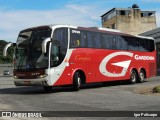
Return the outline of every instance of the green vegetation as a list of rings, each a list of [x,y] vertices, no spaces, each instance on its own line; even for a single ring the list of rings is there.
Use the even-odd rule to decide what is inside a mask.
[[[160,93],[160,86],[157,86],[153,88],[153,92],[156,93]]]
[[[3,55],[3,50],[5,46],[8,42],[7,42],[4,40],[0,40],[0,64],[8,63],[12,63],[13,57],[13,50],[14,52],[13,47],[10,47],[7,52],[7,56],[5,58]]]

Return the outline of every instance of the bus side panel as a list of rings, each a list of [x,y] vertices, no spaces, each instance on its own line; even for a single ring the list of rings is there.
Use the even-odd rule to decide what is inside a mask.
[[[73,76],[75,71],[78,70],[82,70],[84,73],[86,77],[86,83],[97,82],[111,81],[120,80],[126,80],[130,79],[130,75],[131,71],[133,68],[137,70],[137,73],[139,73],[141,68],[145,69],[146,73],[146,77],[148,77],[155,76],[156,72],[155,52],[143,52],[129,51],[109,50],[98,49],[86,48],[78,48],[74,50],[73,51],[68,63],[65,63],[66,65],[69,64],[68,65],[63,72],[61,76],[58,80],[54,85],[68,85],[73,83]],[[152,59],[143,56],[150,56],[154,58]]]
[[[56,80],[56,83],[55,81],[54,86],[67,85],[73,84],[72,83],[71,77],[72,79],[70,72],[71,74],[71,70],[69,66],[67,66],[64,71],[60,74],[59,73],[57,74],[56,73],[53,75],[56,75],[60,76],[58,80]],[[54,78],[55,77],[51,78],[54,79]],[[68,64],[67,62],[66,64]],[[59,68],[58,70],[60,70]],[[56,69],[55,70],[56,72]]]
[[[127,51],[110,50],[106,50],[103,52],[101,52],[105,54],[103,54],[103,58],[101,58],[100,65],[100,70],[101,68],[100,72],[102,79],[102,81],[109,81],[124,80],[129,79],[129,74],[128,69],[130,66],[132,59],[133,55],[134,54]]]
[[[135,52],[134,55],[133,65],[132,67],[136,68],[138,71],[139,73],[141,69],[144,69],[146,73],[146,77],[148,78],[151,77],[156,76],[156,52],[154,51],[152,52]]]
[[[63,72],[61,72],[59,79],[55,81],[57,82],[54,83],[54,86],[63,85],[69,85],[73,84],[73,76],[76,71],[81,70],[83,71],[86,76],[86,79],[89,80],[88,77],[88,62],[86,61],[90,61],[90,57],[88,55],[85,51],[81,50],[74,49],[70,57],[66,63],[64,62],[66,65],[66,67]]]
[[[100,76],[98,68],[99,66],[99,62],[97,60],[98,57],[95,57],[95,55],[97,55],[96,51],[95,49],[91,49],[79,48],[79,49],[77,48],[73,53],[73,58],[72,56],[70,61],[72,64],[72,69],[75,70],[75,69],[78,70],[78,69],[83,71],[86,77],[86,83],[96,82],[100,81]]]

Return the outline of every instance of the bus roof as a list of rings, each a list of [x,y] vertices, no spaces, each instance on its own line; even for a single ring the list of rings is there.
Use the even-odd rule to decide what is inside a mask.
[[[60,24],[50,24],[52,25],[47,25],[41,26],[33,27],[26,29],[22,30],[21,32],[32,30],[35,29],[33,30],[38,29],[45,29],[49,28],[47,29],[52,28],[53,29],[61,27],[66,27],[78,29],[83,30],[87,30],[96,32],[100,32],[101,31],[102,32],[119,35],[123,36],[132,37],[141,38],[155,40],[151,37],[147,37],[136,35],[135,35],[124,33],[119,30],[111,29],[107,28],[93,27],[82,27],[78,26],[78,27],[72,25]]]
[[[136,35],[128,34],[129,33],[124,33],[119,30],[105,28],[91,27],[78,27],[79,29],[84,30],[88,30],[95,31],[96,32],[101,31],[113,34],[118,35],[130,37],[134,37],[138,38],[149,39],[154,40],[154,38],[152,37],[148,37]]]
[[[137,35],[135,35],[136,37],[141,38],[154,40],[154,38],[153,37],[149,37]]]

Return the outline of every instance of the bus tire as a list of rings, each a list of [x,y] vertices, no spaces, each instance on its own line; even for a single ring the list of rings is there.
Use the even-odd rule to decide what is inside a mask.
[[[139,76],[138,77],[138,81],[139,83],[143,83],[145,79],[145,74],[144,70],[140,70]]]
[[[130,74],[130,82],[131,84],[135,84],[137,81],[137,74],[135,70],[132,70]]]
[[[73,77],[73,89],[74,91],[78,91],[80,88],[81,84],[82,80],[81,82],[81,76],[79,72],[75,72],[74,76]]]
[[[52,86],[43,86],[45,92],[51,92],[52,90]]]

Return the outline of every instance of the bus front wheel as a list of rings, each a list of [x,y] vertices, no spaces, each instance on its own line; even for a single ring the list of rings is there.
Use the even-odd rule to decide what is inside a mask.
[[[130,76],[130,82],[131,84],[135,84],[137,81],[137,74],[135,70],[132,70]]]
[[[81,76],[79,72],[76,72],[73,77],[73,89],[74,91],[78,91],[80,89],[81,83]]]

